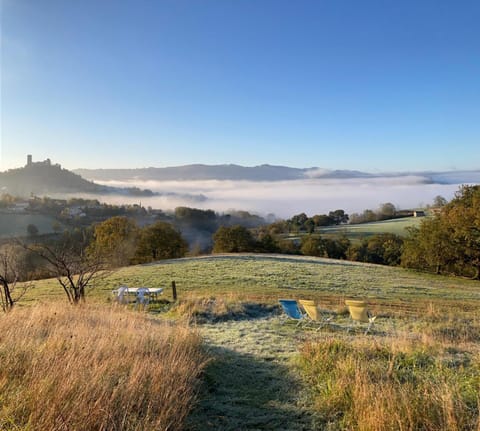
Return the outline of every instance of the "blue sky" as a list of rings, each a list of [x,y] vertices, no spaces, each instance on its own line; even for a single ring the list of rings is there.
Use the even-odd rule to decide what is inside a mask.
[[[96,168],[166,166],[195,163],[280,164],[289,166],[363,170],[372,172],[465,169],[480,169],[480,1],[343,0],[288,1],[276,0],[80,0],[1,0],[2,16],[1,170],[24,165],[27,152],[37,160],[48,157],[68,168]]]

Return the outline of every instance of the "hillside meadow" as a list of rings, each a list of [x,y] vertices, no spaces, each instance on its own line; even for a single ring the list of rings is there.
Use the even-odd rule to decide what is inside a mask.
[[[401,237],[405,237],[409,234],[407,228],[420,226],[423,220],[429,217],[407,217],[367,223],[353,224],[344,224],[321,227],[317,227],[313,235],[320,235],[322,238],[335,240],[344,236],[354,244],[359,244],[363,239],[367,239],[373,235],[388,234],[388,233],[397,235]],[[310,235],[305,232],[297,232],[299,233],[279,234],[277,239],[300,242],[304,237]]]
[[[403,237],[407,235],[407,228],[412,227],[419,227],[425,217],[407,217],[401,218],[367,223],[355,224],[350,224],[342,226],[331,226],[318,229],[319,233],[328,237],[344,234],[352,241],[357,241],[362,238],[378,234],[389,233],[395,234]]]
[[[147,312],[135,312],[132,304],[125,307],[113,307],[115,318],[141,328],[166,324],[169,331],[177,325],[199,334],[208,363],[199,368],[201,384],[197,387],[197,377],[185,384],[197,395],[186,411],[178,410],[180,427],[155,427],[148,425],[141,429],[230,430],[417,430],[478,430],[480,379],[480,320],[477,315],[480,302],[480,282],[471,280],[423,274],[398,268],[319,258],[298,256],[245,254],[241,255],[218,255],[173,260],[119,269],[98,282],[88,294],[87,304],[97,309],[112,310],[111,290],[123,284],[130,286],[164,287],[164,295],[151,303]],[[296,326],[296,322],[285,323],[278,305],[278,298],[308,298],[316,300],[333,322],[317,330],[314,325]],[[13,312],[23,313],[62,302],[70,309],[56,280],[40,280]],[[372,332],[365,336],[361,328],[353,328],[343,301],[347,298],[365,298],[377,319]],[[170,285],[175,279],[179,300],[173,303]],[[135,336],[139,341],[150,332],[142,329]],[[24,329],[23,338],[28,339],[28,329]],[[142,414],[131,422],[144,420]],[[154,390],[145,396],[154,397]]]
[[[346,297],[362,297],[375,304],[417,307],[435,301],[437,305],[451,301],[455,307],[460,304],[468,309],[474,307],[480,299],[480,282],[465,279],[432,275],[393,267],[305,256],[234,254],[176,259],[118,269],[92,286],[89,296],[94,301],[107,302],[111,299],[111,291],[121,285],[133,287],[164,287],[166,299],[171,299],[170,284],[175,280],[180,298],[187,293],[201,296],[234,294],[254,297],[267,302],[274,302],[281,297],[309,297],[341,305]],[[63,298],[63,291],[55,279],[35,281],[35,286],[24,299],[22,304]]]
[[[38,229],[39,234],[46,234],[54,232],[53,226],[57,222],[55,218],[50,216],[38,214],[24,214],[0,213],[0,238],[22,237],[27,235],[27,227],[31,224],[35,225]]]

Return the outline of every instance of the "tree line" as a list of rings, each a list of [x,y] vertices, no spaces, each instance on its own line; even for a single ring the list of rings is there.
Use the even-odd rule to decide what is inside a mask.
[[[253,252],[264,253],[297,254],[336,259],[343,259],[387,265],[396,265],[400,264],[403,247],[403,239],[398,235],[387,233],[375,235],[362,239],[359,244],[351,242],[345,234],[332,238],[327,238],[317,234],[305,234],[299,241],[286,238],[277,238],[273,236],[265,229],[259,229],[252,231],[242,226],[221,227],[214,235],[214,242],[213,253]]]
[[[455,195],[454,199],[445,205],[440,213],[435,217],[424,220],[419,228],[409,228],[409,234],[404,242],[404,248],[402,256],[402,266],[413,268],[438,274],[450,274],[480,279],[480,185],[474,186],[462,186]]]

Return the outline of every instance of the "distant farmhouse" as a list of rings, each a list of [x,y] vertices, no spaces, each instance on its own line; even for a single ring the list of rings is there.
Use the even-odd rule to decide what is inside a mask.
[[[63,217],[70,218],[80,217],[81,218],[86,217],[86,214],[83,208],[79,206],[75,206],[71,207],[68,207],[63,210],[61,214]]]
[[[27,211],[29,206],[29,202],[27,201],[22,201],[20,202],[16,202],[12,205],[8,207],[9,210],[14,213],[23,213]]]

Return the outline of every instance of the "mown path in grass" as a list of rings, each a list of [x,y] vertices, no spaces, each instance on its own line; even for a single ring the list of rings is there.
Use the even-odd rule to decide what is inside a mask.
[[[281,325],[280,318],[271,315],[249,320],[234,320],[198,325],[213,360],[206,371],[204,384],[199,395],[199,403],[189,418],[189,431],[218,430],[312,430],[312,420],[308,407],[307,392],[300,379],[294,363],[299,345],[304,341],[305,333],[294,329],[291,325]]]

